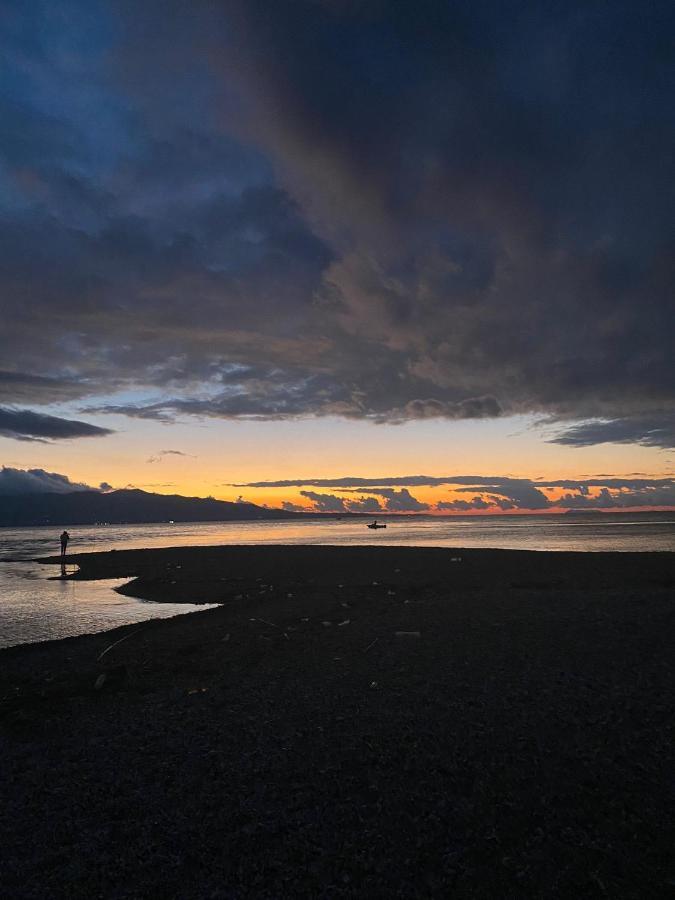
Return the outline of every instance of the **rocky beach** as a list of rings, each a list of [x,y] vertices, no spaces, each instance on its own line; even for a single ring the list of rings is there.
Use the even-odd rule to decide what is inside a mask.
[[[674,733],[675,553],[543,553],[459,549],[277,546],[178,548],[98,553],[70,557],[79,579],[130,578],[122,592],[149,601],[221,603],[217,609],[65,640],[0,650],[0,735],[3,769],[1,894],[10,897],[589,897],[668,898],[675,888]]]

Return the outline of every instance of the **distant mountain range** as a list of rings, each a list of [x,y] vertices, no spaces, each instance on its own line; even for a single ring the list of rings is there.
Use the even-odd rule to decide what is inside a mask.
[[[67,493],[44,493],[13,495],[0,495],[0,527],[44,525],[78,525],[106,523],[196,522],[205,522],[266,519],[271,520],[302,518],[312,514],[297,513],[265,508],[251,503],[222,501],[211,498],[186,497],[178,495],[165,495],[130,489],[107,492],[91,491],[79,491]]]

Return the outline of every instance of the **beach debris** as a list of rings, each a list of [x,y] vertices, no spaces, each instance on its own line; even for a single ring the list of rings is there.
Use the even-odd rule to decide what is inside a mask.
[[[299,620],[302,622],[307,622],[309,621],[309,617],[303,617]]]
[[[230,633],[228,633],[222,638],[222,642],[228,642],[230,639]]]
[[[377,689],[378,687],[378,682],[376,681],[372,681],[369,686],[372,689]]]
[[[398,631],[394,633],[396,637],[415,638],[421,638],[421,632],[417,631]]]
[[[111,650],[119,644],[144,630],[144,628],[140,628],[124,636],[113,643],[106,648],[104,650],[97,658],[97,662],[100,662],[103,657]]]
[[[345,586],[342,584],[338,584],[338,588],[342,589]]]
[[[373,581],[372,584],[372,586],[377,586],[380,584],[376,581]]]
[[[287,593],[287,598],[289,598],[289,599],[293,597],[293,593]]]
[[[462,562],[462,558],[460,557],[452,557],[450,561],[453,562]]]
[[[199,687],[201,688],[195,688],[188,691],[188,695],[192,695],[207,692],[208,689],[204,687]]]
[[[387,593],[388,596],[395,596],[395,591],[391,590],[388,590]]]
[[[369,651],[379,640],[379,637],[377,637],[365,648],[364,653]]]
[[[120,687],[126,682],[128,675],[127,667],[123,665],[119,665],[100,674],[95,681],[94,686],[94,691],[101,691],[104,687],[107,689],[116,689]]]
[[[244,595],[243,594],[239,594],[232,598],[236,601],[240,601],[244,599]]]
[[[267,625],[275,628],[279,628],[279,626],[272,622],[261,618],[255,618],[250,621],[257,621]]]
[[[342,626],[350,624],[351,619],[346,619],[341,622],[338,623],[338,626]]]
[[[399,568],[395,568],[397,569],[394,569],[395,574],[396,573],[400,573],[401,570]]]
[[[330,621],[322,621],[322,625],[325,627],[329,627],[332,626],[332,622]]]

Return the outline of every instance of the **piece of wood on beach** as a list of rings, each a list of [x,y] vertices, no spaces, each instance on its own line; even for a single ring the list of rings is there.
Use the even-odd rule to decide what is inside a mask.
[[[107,647],[97,658],[97,662],[100,662],[105,655],[111,650],[119,644],[127,640],[131,637],[145,630],[145,628],[140,628],[124,636]]]

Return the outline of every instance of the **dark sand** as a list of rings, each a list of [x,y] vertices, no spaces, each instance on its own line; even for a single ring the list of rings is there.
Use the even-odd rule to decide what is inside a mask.
[[[125,551],[68,558],[81,566],[80,577],[135,576],[125,592],[150,599],[223,602],[217,610],[121,628],[111,632],[0,651],[0,736],[2,763],[0,895],[10,897],[258,897],[663,898],[675,895],[675,781],[674,738],[675,554],[566,554],[398,548],[244,547]],[[93,685],[103,672],[107,677],[99,691]]]

